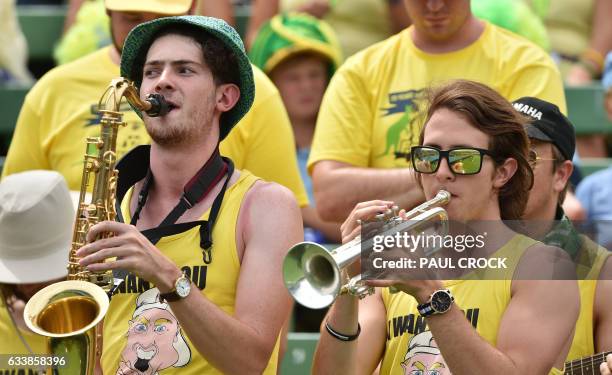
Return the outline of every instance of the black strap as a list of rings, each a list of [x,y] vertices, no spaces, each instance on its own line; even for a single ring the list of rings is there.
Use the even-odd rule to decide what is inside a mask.
[[[205,198],[208,194],[226,173],[227,167],[217,148],[208,160],[184,187],[182,196],[177,204],[174,208],[160,224],[159,226],[164,226],[173,224],[189,209]],[[131,221],[131,225],[135,225],[139,219],[140,213],[146,202],[153,178],[150,168],[149,168],[142,188],[139,194],[137,207]]]
[[[164,221],[158,227],[146,230],[142,232],[154,245],[163,237],[184,232],[196,226],[200,225],[200,246],[203,251],[203,262],[209,265],[212,261],[212,232],[214,224],[219,213],[220,209],[229,181],[234,170],[233,162],[227,158],[223,158],[227,166],[227,177],[221,190],[213,202],[208,220],[202,220],[176,224],[174,223],[167,223],[168,219],[178,208],[185,207],[182,199]]]

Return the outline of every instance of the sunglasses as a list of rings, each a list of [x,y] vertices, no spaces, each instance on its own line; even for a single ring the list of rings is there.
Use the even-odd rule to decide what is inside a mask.
[[[532,149],[529,152],[528,156],[528,160],[529,164],[533,170],[536,166],[538,161],[555,161],[558,159],[554,158],[545,158],[539,157],[536,151]]]
[[[481,169],[484,155],[494,156],[491,152],[484,149],[468,147],[458,147],[447,150],[441,150],[437,148],[426,146],[415,146],[411,148],[411,158],[413,167],[416,172],[427,174],[435,173],[438,169],[442,158],[446,158],[449,166],[454,174],[463,175],[471,175],[479,173]]]

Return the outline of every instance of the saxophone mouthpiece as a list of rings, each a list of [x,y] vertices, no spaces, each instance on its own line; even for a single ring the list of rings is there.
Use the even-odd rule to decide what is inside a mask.
[[[168,113],[169,109],[169,105],[161,94],[151,94],[147,96],[146,101],[150,103],[151,107],[145,111],[149,117],[156,117],[163,116]]]

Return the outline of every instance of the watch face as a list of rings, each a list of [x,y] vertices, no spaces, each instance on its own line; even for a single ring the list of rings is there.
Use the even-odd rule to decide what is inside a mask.
[[[448,292],[440,290],[441,291],[436,291],[433,295],[431,299],[431,306],[435,311],[439,313],[446,312],[450,307],[453,301],[451,296]]]
[[[177,280],[175,287],[176,288],[176,292],[179,296],[183,298],[187,296],[189,293],[191,288],[191,284],[189,279],[185,277],[182,277]]]

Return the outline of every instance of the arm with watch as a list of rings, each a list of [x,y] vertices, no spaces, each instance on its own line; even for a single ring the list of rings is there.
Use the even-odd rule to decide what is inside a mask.
[[[427,280],[402,282],[384,281],[370,281],[373,286],[392,286],[413,296],[418,302],[419,314],[424,317],[445,361],[454,375],[487,373],[502,374],[548,374],[552,367],[563,368],[563,362],[554,363],[560,352],[568,350],[572,335],[568,338],[565,332],[574,324],[578,313],[577,286],[575,281],[567,280],[513,280],[511,290],[512,297],[501,319],[495,346],[483,339],[466,318],[460,307],[461,301],[457,301],[450,290],[446,289],[441,281]],[[483,288],[486,288],[487,280],[482,280]]]
[[[452,295],[441,280],[412,280],[408,281],[376,280],[367,284],[377,287],[375,294],[360,300],[355,296],[341,295],[335,300],[321,328],[321,336],[315,355],[312,373],[321,374],[345,373],[358,374],[371,374],[383,359],[389,326],[389,317],[381,295],[380,287],[392,287],[413,297],[418,304],[419,315],[423,316],[449,369],[454,375],[469,374],[548,374],[553,366],[562,368],[564,357],[560,353],[568,351],[572,336],[568,335],[576,321],[578,310],[578,292],[576,281],[528,280],[510,280],[511,298],[502,315],[494,346],[485,340],[472,325],[461,310],[461,299]],[[385,212],[388,201],[372,201],[358,204],[342,226],[343,242],[347,242],[357,235],[357,220],[367,218],[378,212]],[[533,254],[546,254],[546,246],[539,244],[531,247]],[[475,281],[481,283],[483,290],[488,287],[488,281]],[[357,273],[358,266],[349,274]],[[556,266],[549,261],[552,270]]]

